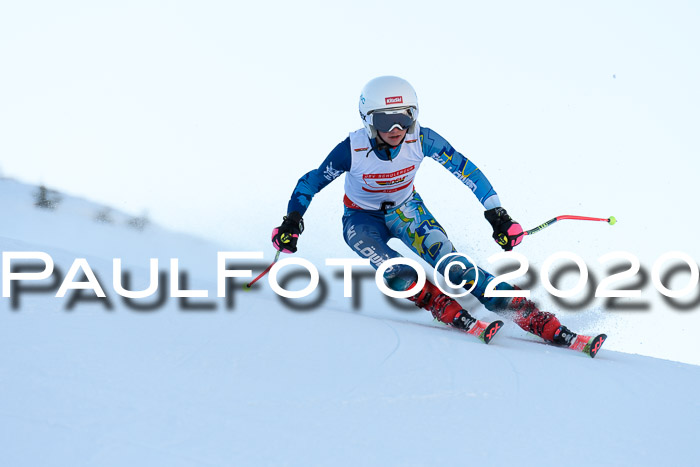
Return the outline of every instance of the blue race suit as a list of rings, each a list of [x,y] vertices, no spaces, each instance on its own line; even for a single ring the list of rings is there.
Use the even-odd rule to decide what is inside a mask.
[[[402,256],[386,244],[390,238],[397,238],[433,267],[446,255],[456,251],[445,231],[431,214],[416,191],[411,191],[406,199],[398,205],[387,206],[383,209],[360,209],[346,194],[343,220],[343,232],[346,243],[361,257],[368,258],[375,269],[388,259]],[[500,201],[490,182],[474,163],[458,152],[442,137],[433,130],[424,127],[419,129],[420,147],[423,156],[435,160],[462,181],[474,194],[486,209],[500,207]],[[350,136],[337,145],[318,168],[309,172],[300,178],[289,202],[288,212],[296,211],[303,216],[314,195],[342,174],[352,170],[353,151],[361,151],[369,148],[352,148]],[[462,255],[450,260],[463,263],[463,268],[454,267],[448,272],[453,283],[466,282],[465,288],[470,288],[476,278],[478,284],[471,292],[487,309],[496,310],[506,308],[509,298],[484,297],[485,288],[494,276],[473,264]],[[389,287],[395,290],[407,290],[417,278],[415,271],[407,266],[395,266],[388,269],[384,275]],[[377,157],[383,161],[394,160],[401,154],[401,144],[395,148],[378,146],[376,139],[366,139],[371,149],[365,157]],[[513,289],[510,285],[501,282],[496,289]],[[448,261],[443,261],[437,270],[442,274]]]

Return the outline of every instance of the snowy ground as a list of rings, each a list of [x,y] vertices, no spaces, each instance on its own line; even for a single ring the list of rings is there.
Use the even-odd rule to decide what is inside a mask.
[[[595,465],[687,465],[695,463],[700,451],[695,442],[700,405],[696,392],[700,381],[700,367],[603,349],[595,359],[539,343],[509,324],[489,346],[434,323],[425,311],[403,311],[393,308],[364,282],[359,309],[342,297],[342,281],[332,279],[324,306],[298,311],[283,304],[264,281],[250,293],[234,289],[232,309],[215,297],[216,252],[223,247],[151,226],[141,233],[124,225],[126,217],[114,211],[114,224],[96,224],[92,218],[100,206],[67,196],[54,212],[32,208],[33,187],[0,179],[0,201],[3,211],[0,239],[3,251],[43,251],[49,253],[64,276],[75,257],[85,257],[106,291],[111,308],[82,290],[70,309],[71,292],[62,300],[51,293],[21,291],[16,309],[9,298],[0,298],[0,464],[9,466],[166,465],[171,466],[294,465],[567,465],[579,460]],[[207,289],[211,297],[180,302],[171,299],[149,311],[130,309],[112,289],[111,260],[120,256],[134,276],[134,289],[146,286],[148,258],[157,257],[166,271],[169,257],[178,257],[189,278],[188,288]],[[253,262],[257,272],[265,266],[265,260]],[[51,278],[39,284],[56,290]],[[494,318],[482,309],[476,316]]]

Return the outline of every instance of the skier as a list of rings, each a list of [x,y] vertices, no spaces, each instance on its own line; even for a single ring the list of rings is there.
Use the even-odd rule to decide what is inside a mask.
[[[334,148],[320,166],[300,178],[290,199],[282,224],[272,231],[272,243],[277,250],[287,253],[296,253],[298,237],[304,230],[303,217],[314,195],[345,172],[343,231],[345,242],[360,256],[368,259],[376,270],[385,260],[401,256],[387,245],[389,238],[398,238],[434,268],[445,255],[456,252],[445,231],[430,213],[413,186],[413,180],[424,158],[434,159],[464,183],[484,206],[486,219],[493,229],[493,238],[505,251],[510,251],[522,241],[523,229],[504,209],[491,183],[475,164],[458,152],[439,133],[418,124],[419,107],[415,90],[406,80],[393,76],[382,76],[369,81],[360,93],[359,110],[364,127],[352,133]],[[489,310],[505,314],[526,331],[559,345],[569,345],[576,336],[551,313],[540,311],[531,300],[518,297],[484,297],[484,291],[495,276],[473,264],[464,255],[454,259],[462,264],[463,268],[452,267],[446,274],[453,283],[466,282],[465,289],[477,283],[471,293]],[[468,332],[478,321],[456,302],[427,280],[421,291],[409,299],[418,306],[431,312],[437,320]],[[396,265],[387,269],[383,277],[391,290],[406,291],[417,283],[417,272],[407,265]],[[512,290],[518,287],[500,282],[495,290]],[[438,265],[438,272],[445,274],[446,260]]]

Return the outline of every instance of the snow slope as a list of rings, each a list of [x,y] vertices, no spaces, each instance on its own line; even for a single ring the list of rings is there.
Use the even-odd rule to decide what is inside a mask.
[[[178,257],[190,280],[189,287],[215,292],[216,253],[223,247],[151,226],[139,233],[119,222],[109,225],[94,223],[92,214],[101,207],[87,201],[66,197],[55,211],[47,212],[31,207],[33,187],[9,180],[0,180],[0,204],[4,213],[0,234],[1,251],[43,251],[50,254],[64,275],[74,258],[85,257],[105,288],[111,308],[82,291],[70,310],[71,292],[63,300],[50,293],[21,292],[17,310],[8,298],[0,299],[0,465],[14,466],[145,465],[191,466],[274,465],[563,465],[578,460],[597,465],[692,465],[700,454],[695,438],[700,412],[697,390],[700,380],[700,367],[603,349],[595,359],[540,343],[509,324],[488,347],[466,335],[435,324],[426,312],[392,309],[373,287],[363,285],[360,309],[342,297],[342,281],[331,281],[324,305],[301,311],[284,304],[263,282],[247,295],[235,287],[232,310],[220,298],[191,299],[184,304],[173,298],[147,312],[130,309],[111,289],[111,258],[120,257],[135,277],[134,288],[145,287],[147,259],[156,256],[167,271],[166,258]],[[257,272],[266,266],[264,260],[253,263]],[[476,316],[493,318],[484,310]]]

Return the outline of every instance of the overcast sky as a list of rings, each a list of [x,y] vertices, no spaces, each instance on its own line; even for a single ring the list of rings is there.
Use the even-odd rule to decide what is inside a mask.
[[[412,81],[421,102],[421,123],[438,130],[463,152],[472,155],[478,164],[504,170],[537,153],[533,170],[553,170],[562,178],[561,162],[614,150],[620,164],[660,164],[685,155],[696,159],[700,76],[698,69],[699,7],[694,2],[430,2],[301,2],[30,1],[5,3],[0,9],[0,169],[4,175],[41,183],[136,213],[145,211],[162,223],[222,238],[238,232],[230,216],[247,214],[263,200],[281,216],[296,178],[319,163],[335,144],[360,125],[356,102],[363,83],[378,75],[395,74]],[[499,193],[504,183],[494,182]]]

